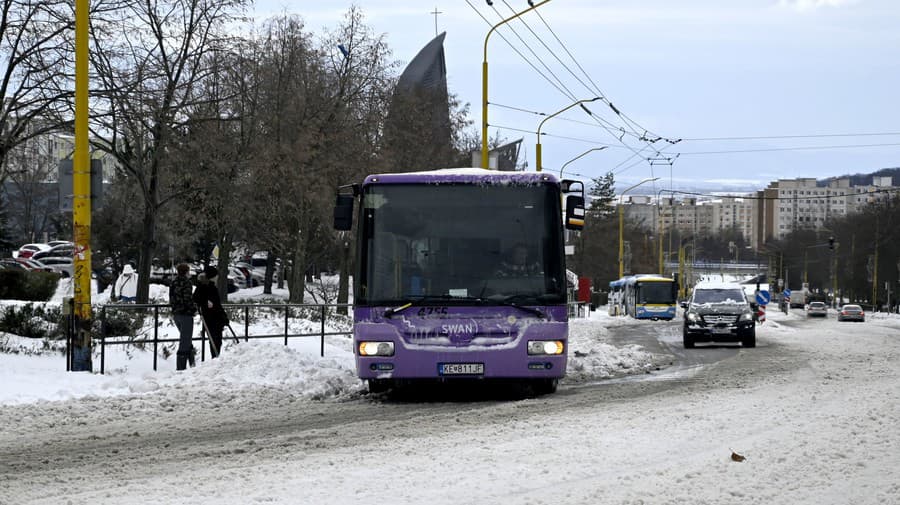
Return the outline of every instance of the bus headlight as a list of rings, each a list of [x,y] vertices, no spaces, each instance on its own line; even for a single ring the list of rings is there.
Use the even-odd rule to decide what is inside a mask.
[[[368,341],[366,342],[360,342],[358,348],[360,356],[390,356],[394,355],[394,342],[374,342]]]
[[[561,341],[545,341],[540,340],[536,341],[529,341],[527,348],[529,355],[558,355],[563,353],[565,349],[564,343]]]

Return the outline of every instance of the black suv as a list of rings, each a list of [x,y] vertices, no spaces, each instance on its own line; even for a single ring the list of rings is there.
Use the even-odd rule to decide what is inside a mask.
[[[684,316],[683,342],[685,348],[693,348],[697,341],[709,342],[716,341],[740,342],[744,347],[755,347],[755,315],[756,304],[749,302],[742,287],[738,284],[724,283],[699,283],[694,289],[690,300],[682,305],[685,311]]]

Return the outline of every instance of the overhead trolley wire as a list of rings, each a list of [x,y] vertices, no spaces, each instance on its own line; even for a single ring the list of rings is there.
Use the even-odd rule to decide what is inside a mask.
[[[561,93],[565,95],[567,93],[555,83],[544,75],[542,71],[539,69],[520,52],[503,34],[498,31],[497,35],[530,66],[540,75]],[[470,0],[465,0],[468,5],[490,26],[494,25],[472,4]]]
[[[868,148],[873,147],[889,147],[900,146],[900,143],[883,143],[879,144],[860,144],[838,145],[802,146],[798,146],[777,148],[742,149],[732,150],[710,151],[688,152],[681,152],[681,154],[686,156],[693,155],[704,155],[727,154],[745,153],[768,152],[793,151],[819,150],[828,149]]]
[[[541,72],[519,51],[511,44],[507,38],[501,35],[501,38],[524,60],[533,68],[546,80],[565,96],[574,100],[575,95],[570,89],[555,76],[565,90],[561,89],[558,85],[549,79]],[[612,130],[600,121],[607,121],[594,114],[588,109],[582,105],[582,108],[603,128],[611,135],[619,140],[620,143],[628,149],[635,153],[639,152],[635,148],[624,141],[623,138],[625,133],[624,128],[614,126],[612,127],[624,135],[615,135]],[[541,62],[545,66],[546,66],[531,48],[511,26],[506,26],[514,32],[519,39]],[[493,27],[492,23],[486,19],[474,5],[468,0],[466,0],[467,4],[487,23]],[[489,3],[497,15],[502,18],[496,8],[493,8],[493,5]],[[613,111],[619,112],[613,105]],[[651,171],[652,174],[652,166]]]
[[[594,90],[598,93],[603,101],[618,115],[623,118],[623,122],[631,128],[634,134],[638,134],[634,127],[635,126],[646,133],[652,133],[653,136],[671,142],[671,141],[653,132],[648,130],[615,107],[605,94],[582,66],[544,18],[540,12],[536,11],[535,12],[547,29],[592,85]]]
[[[854,137],[881,136],[900,136],[900,132],[875,132],[871,133],[850,133],[828,134],[811,134],[789,135],[753,136],[714,137],[683,138],[684,141],[722,141],[745,140],[766,140],[789,139],[812,138]]]

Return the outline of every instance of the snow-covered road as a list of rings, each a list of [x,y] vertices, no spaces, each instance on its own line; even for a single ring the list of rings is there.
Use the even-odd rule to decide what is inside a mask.
[[[665,370],[637,378],[569,382],[555,395],[519,401],[484,399],[474,402],[370,398],[356,393],[316,400],[300,391],[264,384],[193,388],[181,381],[162,393],[130,396],[125,400],[94,396],[59,402],[40,402],[0,407],[0,503],[80,504],[331,503],[589,503],[896,504],[900,497],[900,320],[871,320],[864,325],[775,314],[759,329],[757,349],[712,348],[680,349],[676,323],[642,325],[691,366]],[[595,346],[616,344],[634,328],[603,318],[578,324],[572,331],[606,335]],[[747,457],[743,462],[731,461],[732,449]],[[722,354],[712,363],[703,355]]]

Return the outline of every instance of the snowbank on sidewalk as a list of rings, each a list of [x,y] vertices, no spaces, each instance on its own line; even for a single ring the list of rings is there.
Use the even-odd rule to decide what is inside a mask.
[[[365,384],[357,378],[349,337],[331,336],[326,339],[325,357],[320,357],[319,338],[291,339],[287,347],[277,340],[270,340],[235,343],[227,339],[221,358],[198,363],[198,367],[177,373],[172,357],[158,356],[158,371],[152,370],[153,356],[151,351],[122,346],[108,346],[106,353],[106,375],[65,372],[65,355],[59,348],[45,351],[43,342],[11,335],[0,336],[6,344],[2,347],[27,349],[16,354],[0,353],[0,383],[5,385],[0,391],[0,405],[30,403],[44,400],[59,401],[90,396],[105,397],[131,395],[160,394],[189,387],[199,393],[220,391],[224,386],[233,389],[261,387],[283,388],[302,398],[313,400],[351,396],[365,391]],[[574,320],[570,328],[569,343],[569,374],[564,382],[583,382],[646,372],[656,367],[656,357],[635,346],[616,347],[604,342],[609,334],[602,320]],[[271,321],[261,319],[251,329],[251,335],[271,331]],[[174,330],[164,323],[159,336],[175,337]],[[99,357],[95,357],[94,369],[99,371]]]

